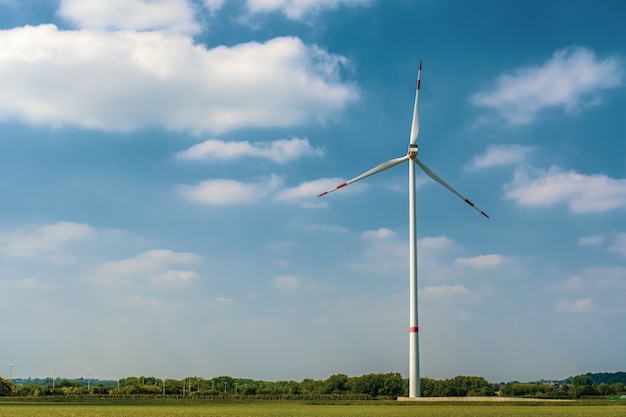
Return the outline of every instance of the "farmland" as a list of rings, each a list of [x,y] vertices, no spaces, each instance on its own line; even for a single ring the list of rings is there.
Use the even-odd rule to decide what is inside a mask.
[[[611,402],[605,401],[555,403],[509,403],[505,404],[487,403],[400,403],[393,401],[361,402],[322,402],[274,401],[257,402],[239,401],[225,402],[201,401],[170,401],[162,402],[156,400],[147,402],[136,403],[107,401],[65,402],[0,401],[0,414],[4,417],[25,417],[72,416],[96,417],[131,416],[135,417],[150,416],[218,416],[222,417],[235,416],[263,417],[268,416],[406,416],[487,416],[535,416],[558,417],[563,416],[586,417],[623,417],[626,413],[626,402],[618,401]]]

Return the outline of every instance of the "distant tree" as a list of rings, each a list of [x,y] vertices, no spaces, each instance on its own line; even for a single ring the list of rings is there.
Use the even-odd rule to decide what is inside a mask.
[[[0,377],[0,396],[10,396],[12,393],[12,382],[9,380]]]
[[[612,383],[610,386],[614,395],[620,395],[625,392],[626,392],[624,388],[624,384],[620,382],[614,382],[616,383]]]
[[[74,381],[66,379],[64,379],[59,382],[60,383],[55,384],[56,386],[61,388],[66,387],[74,387],[78,388],[84,386],[79,382],[74,380]]]
[[[408,389],[405,379],[398,373],[390,373],[386,374],[369,374],[358,377],[351,377],[349,381],[350,390],[352,393],[365,395],[374,398],[395,398],[399,396],[405,396]]]
[[[309,378],[307,378],[299,383],[303,395],[310,397],[322,392],[323,381],[316,380]]]
[[[450,381],[450,384],[465,393],[464,395],[475,396],[491,396],[495,395],[495,389],[494,385],[489,383],[485,378],[474,376],[457,376]]]
[[[589,375],[577,375],[572,378],[572,385],[575,386],[592,386],[593,382]]]
[[[91,393],[94,395],[104,395],[109,394],[109,391],[107,387],[106,388],[103,384],[99,384],[97,385],[92,387],[91,389]]]
[[[598,385],[597,384],[596,390],[599,395],[608,396],[612,394],[612,389],[610,385],[606,383],[602,383]]]
[[[422,377],[424,378],[420,378],[420,392],[421,396],[428,397],[434,397],[439,396],[438,381],[426,377]]]
[[[572,378],[572,387],[570,391],[573,398],[579,398],[585,396],[597,395],[597,392],[593,384],[591,377],[587,375],[578,375]]]
[[[347,375],[341,374],[331,375],[327,380],[324,381],[323,386],[323,392],[326,394],[339,394],[344,393],[349,390],[348,383],[348,379]]]

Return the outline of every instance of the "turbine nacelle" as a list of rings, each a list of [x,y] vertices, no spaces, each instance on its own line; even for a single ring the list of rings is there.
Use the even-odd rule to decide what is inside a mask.
[[[417,144],[410,144],[408,150],[407,158],[413,160],[415,160],[417,156],[418,152],[418,148]]]

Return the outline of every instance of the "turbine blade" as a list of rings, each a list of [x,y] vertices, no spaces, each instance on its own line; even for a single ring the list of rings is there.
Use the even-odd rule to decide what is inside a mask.
[[[409,159],[408,155],[402,157],[393,159],[380,164],[377,166],[337,186],[318,195],[320,197],[343,187],[372,175],[390,168],[408,160]]]
[[[426,174],[446,188],[476,210],[481,214],[487,218],[490,217],[484,212],[476,206],[468,199],[462,195],[440,177],[424,164],[416,158],[415,162]]]
[[[412,124],[410,136],[410,144],[416,144],[417,138],[419,131],[419,117],[418,113],[419,107],[419,95],[421,78],[422,62],[420,61],[418,72],[418,75],[416,87],[416,91]]]

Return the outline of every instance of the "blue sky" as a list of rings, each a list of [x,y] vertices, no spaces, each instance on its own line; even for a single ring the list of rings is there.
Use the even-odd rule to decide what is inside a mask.
[[[462,375],[481,375],[493,382],[565,377],[582,373],[625,371],[626,271],[626,184],[625,3],[618,1],[595,2],[302,0],[119,0],[0,0],[0,303],[2,307],[0,357],[16,377],[61,376],[112,379],[118,375],[203,376],[227,375],[267,380],[325,378],[335,373],[408,372],[408,217],[406,165],[396,167],[320,199],[317,194],[384,161],[407,153],[418,61],[423,61],[420,107],[420,159],[490,215],[488,221],[424,175],[417,177],[421,375],[439,379]]]

